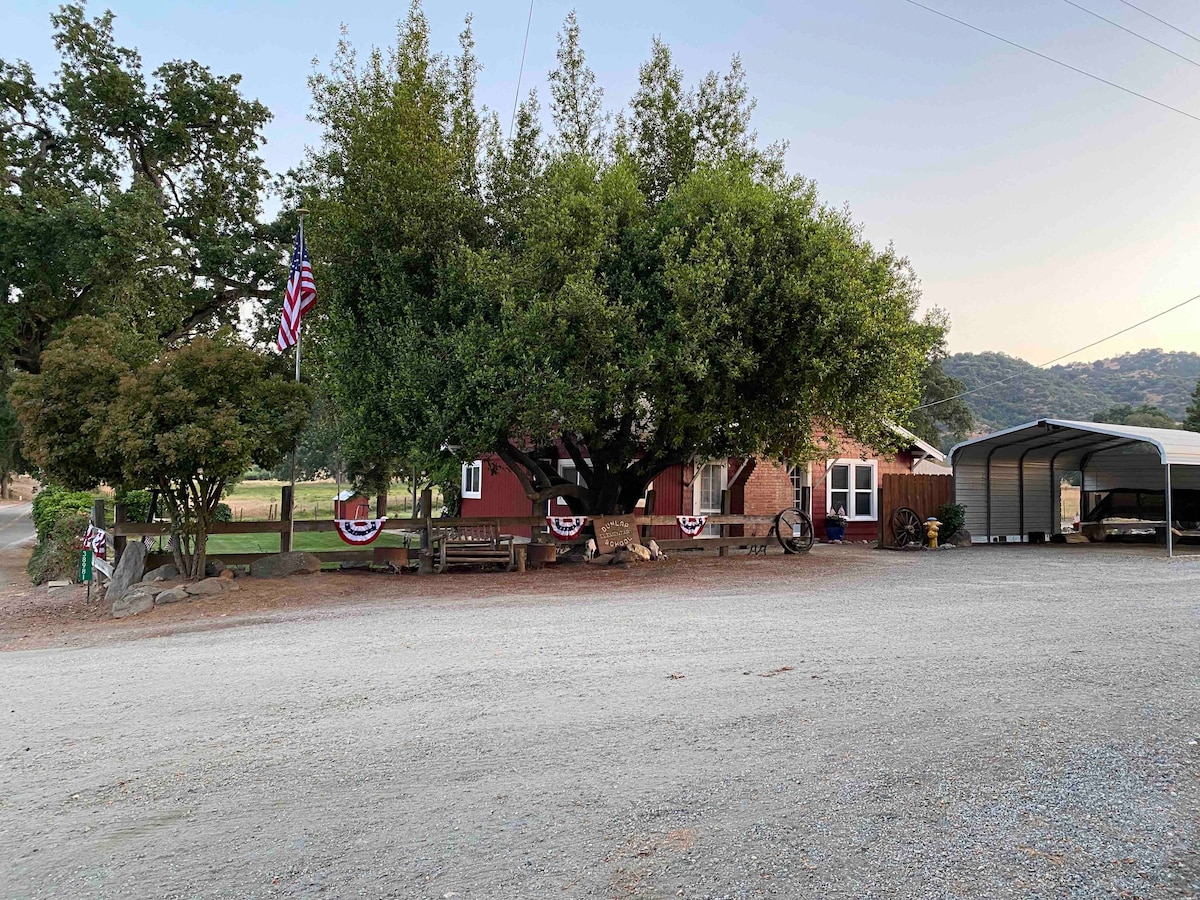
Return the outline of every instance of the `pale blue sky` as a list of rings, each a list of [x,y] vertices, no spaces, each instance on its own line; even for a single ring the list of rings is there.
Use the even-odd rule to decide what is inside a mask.
[[[665,0],[536,0],[522,92],[535,85],[545,100],[545,73],[554,65],[555,34],[569,8],[577,8],[589,60],[612,106],[626,102],[654,34],[664,37],[691,80],[741,54],[758,107],[755,124],[763,141],[787,139],[789,168],[815,180],[828,203],[848,204],[872,241],[893,243],[911,259],[923,282],[925,301],[950,311],[952,350],[1000,350],[1041,362],[1200,292],[1200,179],[1195,162],[1200,124],[1052,65],[898,0],[712,2]],[[149,67],[169,58],[197,58],[219,72],[242,72],[245,91],[274,110],[265,159],[277,171],[295,164],[317,132],[307,120],[307,78],[314,56],[327,63],[344,22],[357,46],[390,42],[407,2],[181,2],[110,0],[117,19],[117,39],[140,49]],[[1200,116],[1200,70],[1056,0],[924,0],[937,8]],[[481,62],[480,100],[507,117],[511,109],[528,6],[527,0],[426,0],[436,48],[452,52],[464,15],[472,11]],[[1,1],[0,58],[27,58],[44,77],[55,68],[48,18],[56,3]],[[1080,356],[1088,359],[1147,346],[1200,351],[1200,302]],[[1114,0],[1078,0],[1083,4],[1200,62],[1200,45]],[[1200,37],[1200,7],[1186,0],[1137,0],[1138,5]]]

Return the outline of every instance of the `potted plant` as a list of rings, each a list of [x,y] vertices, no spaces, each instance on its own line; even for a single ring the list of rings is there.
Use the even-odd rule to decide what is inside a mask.
[[[824,526],[826,538],[829,542],[839,542],[844,540],[845,536],[845,529],[848,521],[845,515],[839,510],[838,512],[826,514]]]

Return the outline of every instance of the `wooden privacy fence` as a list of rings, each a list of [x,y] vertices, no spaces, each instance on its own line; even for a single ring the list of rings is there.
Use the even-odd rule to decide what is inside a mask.
[[[332,551],[311,551],[324,563],[361,563],[416,560],[421,549],[430,547],[430,538],[436,531],[471,526],[493,526],[500,532],[516,526],[545,527],[545,516],[455,517],[427,517],[388,518],[383,525],[383,531],[402,532],[409,536],[410,548],[370,547]],[[720,527],[721,536],[712,538],[655,539],[663,550],[695,549],[716,550],[723,556],[730,547],[754,547],[776,542],[775,537],[731,535],[731,530],[740,526],[771,526],[774,522],[774,515],[721,514],[708,516],[708,523]],[[282,518],[270,521],[254,520],[211,524],[209,535],[240,534],[280,534],[280,552],[291,550],[291,533],[331,532],[337,530],[334,520],[289,520],[290,506],[286,494],[281,505]],[[119,555],[128,538],[169,536],[170,527],[168,522],[131,522],[126,520],[123,507],[118,504],[114,523],[107,525]],[[642,515],[629,517],[648,543],[650,526],[677,526],[674,515]],[[218,558],[228,565],[246,565],[271,553],[210,553],[211,558]],[[148,568],[170,562],[173,556],[166,553],[151,553],[147,561]],[[99,500],[93,512],[93,523],[105,528],[104,500]],[[422,509],[430,509],[433,499],[427,490],[422,497]],[[586,542],[585,535],[572,541],[547,541],[558,544]]]
[[[882,481],[882,493],[879,546],[894,546],[891,524],[891,517],[894,511],[902,507],[911,508],[918,514],[922,521],[931,516],[936,516],[938,507],[953,502],[953,475],[942,475],[884,474]]]

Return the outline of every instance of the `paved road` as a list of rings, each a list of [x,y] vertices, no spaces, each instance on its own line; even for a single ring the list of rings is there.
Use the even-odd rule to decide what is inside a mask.
[[[30,515],[31,509],[31,503],[25,503],[0,505],[0,551],[11,549],[27,543],[32,543],[35,537],[35,529]]]

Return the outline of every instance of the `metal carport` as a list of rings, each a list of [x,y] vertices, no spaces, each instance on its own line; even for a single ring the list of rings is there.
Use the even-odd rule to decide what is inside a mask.
[[[1026,541],[1030,532],[1056,533],[1060,531],[1059,479],[1064,472],[1078,470],[1082,476],[1081,492],[1132,489],[1164,492],[1166,523],[1172,523],[1172,490],[1200,490],[1200,433],[1184,431],[1051,419],[1041,419],[956,444],[948,454],[954,470],[956,502],[966,507],[966,526],[974,541]],[[1165,527],[1168,555],[1174,553],[1172,528]]]

